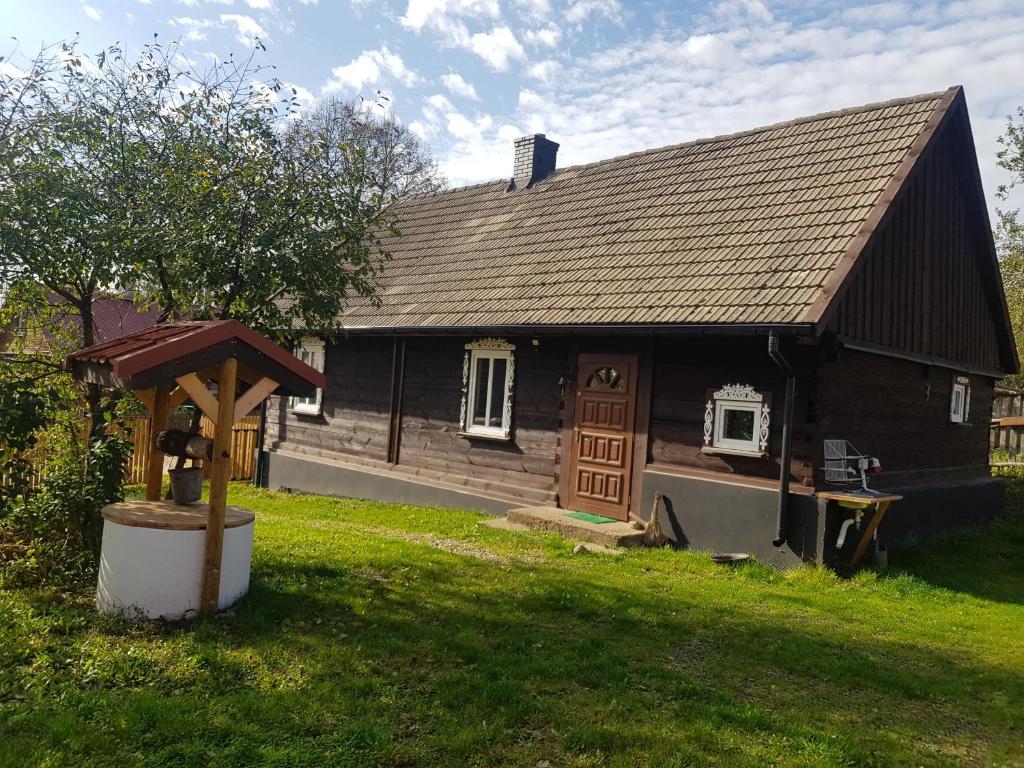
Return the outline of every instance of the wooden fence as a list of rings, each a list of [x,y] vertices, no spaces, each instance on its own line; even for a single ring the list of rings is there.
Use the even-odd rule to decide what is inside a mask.
[[[1024,391],[997,387],[994,395],[990,433],[990,451],[995,454],[992,459],[993,466],[1008,466],[1024,464]]]
[[[259,410],[233,424],[230,480],[251,480],[254,474],[255,456],[259,431]],[[151,420],[149,416],[128,419],[125,423],[133,448],[125,467],[125,482],[129,484],[140,484],[145,482],[145,469],[150,450]],[[33,485],[37,484],[46,474],[46,445],[38,445],[29,457],[33,464]],[[169,415],[167,428],[187,430],[192,415],[186,411],[179,411]],[[202,435],[212,437],[214,424],[204,416],[199,424]],[[209,465],[204,462],[204,478],[209,477]],[[83,423],[83,440],[88,432],[88,423]],[[5,483],[9,480],[0,471],[0,483]],[[172,465],[176,458],[165,459],[165,465]]]
[[[255,458],[259,429],[259,415],[258,411],[234,424],[232,430],[231,465],[230,480],[251,480],[254,474]],[[133,451],[126,467],[126,483],[137,484],[145,482],[145,467],[149,456],[151,420],[148,416],[130,420],[128,425],[131,429],[131,437],[133,444]],[[167,428],[187,429],[190,413],[172,413]],[[205,436],[213,438],[214,424],[203,415],[200,424],[200,432]],[[204,479],[209,477],[209,465],[204,462]],[[165,461],[174,462],[176,458]]]

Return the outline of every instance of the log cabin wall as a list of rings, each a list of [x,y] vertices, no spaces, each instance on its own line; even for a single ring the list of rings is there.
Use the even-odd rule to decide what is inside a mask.
[[[962,157],[965,138],[963,124],[954,122],[940,135],[936,144],[923,156],[908,181],[909,186],[895,204],[890,217],[862,258],[863,266],[854,277],[828,325],[830,330],[848,337],[990,369],[1000,368],[998,291],[988,262],[992,258],[983,245],[991,233],[980,231],[979,215],[971,215],[970,177]]]
[[[779,473],[785,376],[767,355],[767,337],[752,338],[692,339],[658,339],[655,350],[648,462],[653,465],[714,471],[740,476],[778,480]],[[764,459],[702,452],[704,416],[708,389],[716,389],[728,383],[748,384],[773,393],[769,457]],[[808,486],[813,480],[813,461],[817,434],[814,420],[816,411],[814,370],[817,357],[817,348],[784,344],[783,353],[798,372],[794,419],[793,452],[791,482]]]
[[[954,424],[949,419],[951,392],[955,377],[967,375],[950,369],[847,349],[841,351],[836,362],[823,364],[818,373],[818,425],[822,438],[840,438],[848,440],[860,451],[879,457],[884,472],[871,483],[878,488],[898,487],[950,482],[989,477],[988,435],[995,381],[986,376],[968,375],[971,390],[968,424]],[[819,468],[816,472],[819,482],[823,481],[823,473]]]
[[[560,402],[559,379],[566,367],[566,345],[564,340],[544,336],[535,348],[530,337],[510,337],[506,340],[515,345],[515,379],[512,440],[506,442],[459,435],[459,422],[465,345],[475,338],[413,337],[407,343],[399,466],[404,470],[481,490],[509,495],[536,503],[554,504],[557,492]]]
[[[268,402],[265,446],[271,450],[281,447],[291,451],[330,458],[356,458],[382,461],[386,459],[393,347],[391,339],[358,337],[332,339],[326,342],[324,372],[327,382],[320,415],[296,414],[289,409],[289,398],[274,397]]]

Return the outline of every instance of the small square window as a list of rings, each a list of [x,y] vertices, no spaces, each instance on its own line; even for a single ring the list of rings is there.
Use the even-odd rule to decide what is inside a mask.
[[[970,399],[970,387],[969,378],[962,376],[956,376],[953,382],[950,404],[949,419],[951,423],[963,424],[968,422],[969,417]]]
[[[726,386],[719,390],[709,393],[705,411],[704,434],[704,451],[712,453],[726,453],[762,456],[767,455],[770,419],[769,395],[756,391],[751,386],[735,384]]]
[[[324,369],[325,359],[325,345],[323,340],[315,338],[304,338],[294,353],[300,360],[316,370],[322,373]],[[290,397],[290,407],[293,412],[308,415],[319,415],[322,410],[323,389],[318,388],[313,395],[306,397]]]

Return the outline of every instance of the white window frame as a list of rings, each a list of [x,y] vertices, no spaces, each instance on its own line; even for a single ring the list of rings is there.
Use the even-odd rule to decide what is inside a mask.
[[[295,352],[295,356],[323,374],[325,364],[325,340],[314,337],[306,337],[300,340]],[[321,415],[322,409],[323,389],[317,388],[314,397],[290,397],[290,410],[294,413],[306,415]]]
[[[971,392],[969,378],[964,376],[955,376],[953,382],[950,399],[949,422],[956,424],[968,424]]]
[[[487,338],[466,344],[463,366],[463,390],[460,411],[460,430],[463,434],[503,440],[511,439],[511,434],[515,372],[514,345],[500,339]],[[502,392],[500,420],[496,426],[473,425],[473,410],[478,389],[482,385],[488,388],[488,396],[485,401],[490,410],[494,387],[501,387]],[[506,360],[505,381],[494,380],[494,360]],[[478,360],[489,360],[487,382],[478,381]],[[489,421],[498,415],[487,412],[484,417]]]
[[[703,451],[709,453],[723,453],[761,457],[768,456],[771,416],[770,395],[756,390],[751,386],[740,384],[728,384],[716,391],[709,392],[705,409]],[[725,436],[726,414],[729,410],[749,412],[753,414],[754,430],[750,440],[735,440]]]

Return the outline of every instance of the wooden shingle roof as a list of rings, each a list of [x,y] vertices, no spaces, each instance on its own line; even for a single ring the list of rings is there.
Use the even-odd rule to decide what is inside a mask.
[[[509,192],[507,179],[403,200],[397,205],[399,235],[384,243],[393,258],[384,265],[378,284],[380,306],[353,299],[340,319],[350,329],[502,328],[540,326],[595,326],[813,324],[862,239],[960,89],[809,117],[743,133],[687,143],[559,170],[530,188]]]

